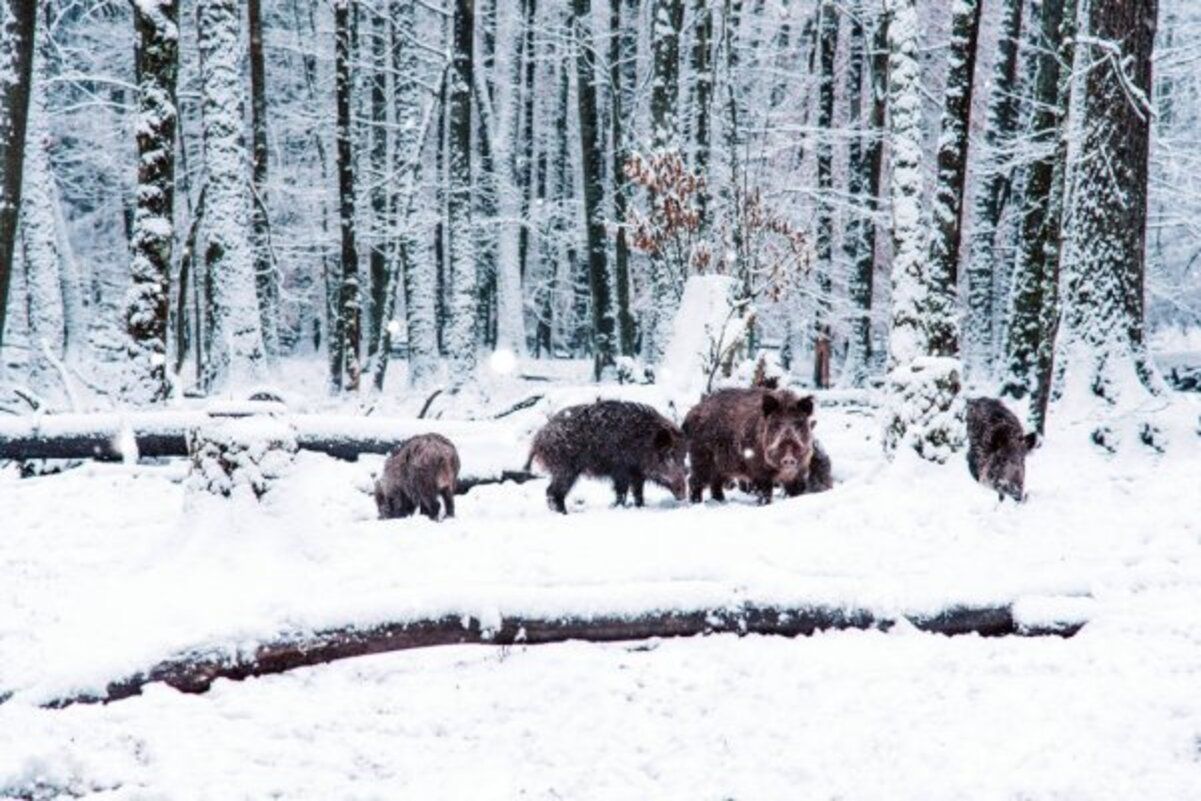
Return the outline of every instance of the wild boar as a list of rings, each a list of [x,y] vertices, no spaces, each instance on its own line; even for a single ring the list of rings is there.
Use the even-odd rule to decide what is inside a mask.
[[[460,460],[455,446],[442,435],[431,433],[412,437],[401,444],[386,459],[383,471],[375,486],[375,497],[381,520],[410,516],[418,509],[433,521],[438,519],[440,498],[446,517],[454,517],[454,496],[457,488]]]
[[[1017,417],[996,398],[974,398],[967,401],[967,431],[969,443],[967,458],[970,473],[975,480],[997,491],[999,498],[1010,497],[1018,501],[1025,500],[1024,479],[1026,455],[1038,445],[1038,436],[1036,432],[1025,433]]]
[[[745,482],[763,503],[770,503],[775,484],[804,486],[808,478],[813,449],[814,400],[812,396],[801,397],[788,390],[759,388],[719,390],[708,395],[688,413],[682,428],[688,440],[691,474],[689,482],[692,502],[701,502],[706,486],[715,500],[723,500],[726,482]]]
[[[618,505],[625,505],[628,492],[632,490],[635,505],[641,507],[644,502],[644,484],[648,480],[666,487],[680,501],[686,496],[685,442],[680,429],[649,406],[618,400],[599,400],[592,404],[572,406],[555,414],[537,434],[533,441],[527,468],[535,462],[550,474],[551,480],[547,490],[548,504],[552,510],[566,514],[565,498],[580,475],[611,478]]]

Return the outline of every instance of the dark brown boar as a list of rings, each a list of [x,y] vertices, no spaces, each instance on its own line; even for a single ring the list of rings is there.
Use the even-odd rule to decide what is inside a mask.
[[[807,480],[813,452],[812,437],[814,402],[812,396],[801,397],[788,390],[752,388],[719,390],[706,396],[687,415],[683,428],[688,441],[691,471],[690,486],[692,502],[701,502],[706,486],[715,500],[724,500],[724,488],[728,482],[745,482],[763,503],[770,503],[775,484],[803,486]]]
[[[1017,417],[999,400],[992,398],[974,398],[968,400],[966,419],[969,444],[967,459],[970,473],[975,480],[997,491],[999,498],[1010,497],[1018,501],[1025,500],[1024,481],[1024,466],[1027,453],[1038,445],[1037,433],[1025,433]]]
[[[784,486],[786,494],[791,497],[822,492],[832,489],[833,485],[831,458],[815,437],[813,441],[813,454],[811,459],[807,476],[789,483]]]
[[[415,436],[404,441],[386,459],[383,471],[375,486],[375,495],[380,519],[387,519],[411,516],[417,509],[432,520],[438,519],[440,498],[446,517],[454,517],[454,499],[460,466],[460,460],[455,446],[442,435],[431,433]]]
[[[551,475],[547,492],[548,504],[552,510],[566,514],[565,498],[580,475],[611,478],[618,504],[625,505],[628,492],[632,490],[636,506],[642,507],[644,484],[648,480],[666,487],[681,501],[686,495],[685,443],[680,429],[649,406],[625,401],[599,400],[592,404],[572,406],[555,414],[533,439],[528,466],[536,462]]]

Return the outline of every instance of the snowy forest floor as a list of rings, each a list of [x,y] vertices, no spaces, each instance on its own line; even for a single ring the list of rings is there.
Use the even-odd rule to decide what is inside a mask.
[[[188,495],[183,461],[154,465],[91,464],[36,480],[0,473],[0,690],[15,693],[0,709],[0,797],[204,798],[566,798],[1195,799],[1201,796],[1201,502],[1197,402],[1181,394],[1175,404],[1176,431],[1162,456],[1140,448],[1105,458],[1052,440],[1029,458],[1026,505],[1004,502],[972,482],[963,463],[941,468],[881,458],[877,418],[864,406],[819,407],[817,434],[835,461],[835,490],[758,507],[737,492],[726,505],[681,506],[656,487],[645,509],[613,509],[611,490],[599,481],[579,484],[564,518],[546,510],[544,482],[478,487],[460,499],[455,521],[377,521],[369,489],[380,457],[345,463],[307,452],[261,504]],[[40,710],[39,701],[89,690],[191,648],[239,649],[290,631],[445,615],[588,614],[707,606],[741,602],[842,605],[887,613],[936,611],[952,604],[1012,603],[1032,621],[1083,614],[1090,622],[1074,639],[942,637],[899,626],[891,631],[828,633],[801,639],[721,636],[635,644],[444,648],[362,658],[238,683],[221,681],[206,695],[188,696],[164,687],[109,705]],[[568,384],[558,381],[487,388],[490,412],[536,392],[545,400],[496,422],[524,445],[506,458],[521,466],[526,438],[555,409],[605,393],[665,403],[655,388]],[[464,413],[451,402],[443,418]]]

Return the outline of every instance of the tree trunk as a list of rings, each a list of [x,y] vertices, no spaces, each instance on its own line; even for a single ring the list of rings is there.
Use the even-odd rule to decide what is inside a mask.
[[[352,121],[351,117],[353,78],[351,61],[352,55],[351,11],[349,0],[334,0],[335,33],[335,83],[337,126],[336,149],[339,193],[340,265],[340,286],[337,317],[335,322],[334,345],[337,353],[331,383],[336,390],[357,391],[360,383],[361,307],[359,292],[358,259],[355,226],[356,209]]]
[[[820,77],[818,89],[817,151],[816,160],[818,193],[817,198],[816,253],[817,262],[816,299],[814,318],[814,369],[812,378],[814,386],[820,388],[828,387],[830,382],[830,351],[834,221],[830,201],[833,190],[832,131],[834,120],[834,72],[839,34],[839,12],[832,0],[822,0],[819,8],[818,43]]]
[[[454,0],[453,39],[448,89],[447,119],[448,133],[447,168],[448,172],[447,203],[448,252],[446,261],[450,274],[449,324],[447,328],[446,343],[450,358],[451,384],[460,388],[473,378],[476,365],[476,329],[477,277],[473,243],[471,145],[474,18],[474,0]]]
[[[248,170],[249,160],[242,136],[245,89],[240,68],[240,4],[234,0],[199,0],[197,12],[197,33],[201,64],[201,104],[203,120],[203,145],[207,183],[207,202],[203,253],[211,294],[212,341],[204,374],[204,385],[208,389],[258,380],[263,374],[263,343],[255,287],[251,241],[251,177]]]
[[[7,76],[0,84],[0,353],[3,348],[6,314],[14,260],[16,237],[21,202],[26,133],[31,91],[35,27],[38,3],[34,0],[0,0],[0,72]]]
[[[996,252],[996,232],[1010,189],[1012,171],[1003,165],[1004,151],[1013,142],[1018,122],[1018,55],[1025,0],[1003,0],[1001,30],[985,129],[985,142],[987,158],[983,187],[977,194],[967,269],[968,313],[964,339],[965,367],[969,375],[983,375],[994,362],[998,348],[993,336],[996,329],[994,289],[996,285],[996,266],[1000,260]],[[1046,0],[1051,4],[1058,4],[1061,0]]]
[[[494,90],[495,106],[489,132],[495,144],[493,149],[498,213],[497,225],[498,239],[496,265],[496,346],[520,355],[525,351],[523,287],[521,268],[520,237],[529,222],[523,216],[523,202],[527,187],[522,184],[521,162],[518,147],[522,107],[521,87],[523,48],[531,43],[523,29],[525,18],[521,15],[506,15],[504,23],[498,22],[497,34],[503,44],[495,56],[495,68],[500,77]]]
[[[123,396],[136,403],[153,403],[167,400],[171,390],[167,369],[168,312],[170,307],[170,275],[174,242],[175,145],[178,114],[174,102],[179,59],[178,7],[175,0],[160,0],[134,5],[134,20],[137,36],[139,113],[137,126],[138,176],[131,265],[132,285],[126,303],[126,328],[128,335],[128,377]]]
[[[842,380],[848,386],[861,387],[866,385],[872,357],[872,302],[874,282],[876,239],[876,215],[879,208],[887,87],[888,49],[887,14],[879,13],[871,45],[867,43],[864,27],[867,3],[861,1],[851,18],[848,94],[851,100],[850,127],[862,124],[863,75],[866,66],[870,110],[865,133],[851,139],[848,169],[851,195],[860,209],[847,223],[846,252],[853,264],[848,290],[854,310]]]
[[[1046,394],[1041,388],[1049,376],[1042,370],[1040,355],[1051,332],[1044,324],[1045,306],[1057,309],[1057,293],[1065,170],[1067,121],[1071,91],[1076,0],[1044,0],[1041,8],[1039,46],[1035,77],[1032,134],[1039,147],[1039,156],[1026,168],[1022,198],[1023,210],[1019,226],[1019,245],[1016,259],[1005,349],[1005,368],[1000,395],[1016,401],[1033,401],[1028,415],[1036,430],[1043,430],[1038,398]]]
[[[1088,621],[1076,620],[1033,629],[1020,624],[1011,606],[979,607],[956,605],[931,615],[880,616],[863,609],[816,606],[783,607],[745,603],[717,608],[665,610],[640,614],[598,614],[589,616],[505,617],[487,624],[471,616],[451,615],[440,618],[378,624],[374,627],[348,626],[260,644],[251,655],[189,655],[162,662],[136,674],[110,682],[101,694],[82,694],[57,699],[44,705],[57,709],[78,703],[110,702],[140,695],[145,686],[158,681],[183,693],[205,693],[217,679],[236,681],[359,656],[436,646],[474,644],[500,646],[550,644],[570,641],[613,642],[719,634],[802,637],[829,630],[889,630],[900,623],[920,631],[948,635],[1073,637]]]
[[[263,28],[261,0],[247,0],[250,78],[253,181],[253,237],[256,289],[266,355],[272,359],[280,354],[279,333],[279,300],[278,279],[270,248],[267,186],[268,170],[267,117],[265,65],[263,46]]]
[[[603,167],[604,153],[599,121],[595,80],[595,49],[590,0],[573,0],[572,24],[576,58],[578,124],[581,161],[584,167],[583,195],[588,255],[588,271],[591,312],[591,342],[594,366],[594,377],[599,380],[604,370],[614,365],[615,347],[615,324],[606,255],[606,240],[603,215]]]
[[[940,300],[950,305],[949,309],[930,320],[929,333],[930,355],[955,357],[959,350],[955,305],[955,288],[958,282],[958,264],[962,237],[975,65],[982,5],[980,0],[959,0],[954,7],[949,57],[950,66],[946,80],[945,99],[937,159],[937,174],[933,207],[933,235],[930,248],[931,281],[945,289],[937,294]]]
[[[1061,401],[1072,398],[1099,410],[1100,426],[1092,432],[1093,441],[1111,450],[1121,438],[1113,428],[1117,417],[1138,404],[1149,391],[1158,392],[1158,382],[1146,348],[1144,325],[1144,290],[1149,141],[1151,116],[1152,57],[1158,10],[1158,0],[1091,0],[1085,5],[1089,39],[1077,49],[1077,62],[1086,54],[1092,66],[1076,79],[1082,82],[1078,120],[1082,137],[1073,138],[1070,188],[1065,205],[1063,275],[1063,336],[1055,356],[1062,374],[1056,398]]]
[[[692,147],[693,159],[692,170],[704,183],[697,189],[696,200],[702,235],[708,230],[711,136],[710,123],[714,78],[712,51],[713,13],[708,0],[694,0],[693,10],[694,20],[692,49],[691,53],[692,89]]]
[[[959,364],[947,350],[954,342],[954,292],[948,273],[928,260],[923,220],[922,149],[924,136],[916,0],[889,0],[889,99],[892,172],[890,182],[893,245],[892,290],[891,367],[888,382],[888,409],[884,445],[890,455],[903,447],[912,449],[923,459],[944,463],[961,447],[963,438],[963,405],[959,390]],[[958,90],[948,87],[949,97]]]
[[[623,25],[622,5],[630,5],[630,0],[610,0],[610,39],[609,43],[610,121],[613,158],[611,176],[616,228],[614,246],[614,277],[618,349],[623,356],[635,355],[635,327],[630,308],[630,251],[626,228],[628,217],[628,185],[625,178],[624,165],[629,156],[625,115],[633,110],[633,84],[636,78],[637,41],[635,32],[630,30],[629,21]],[[633,12],[637,11],[636,2],[629,10]]]

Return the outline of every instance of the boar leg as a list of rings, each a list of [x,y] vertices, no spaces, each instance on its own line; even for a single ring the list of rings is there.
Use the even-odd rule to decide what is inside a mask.
[[[643,476],[639,475],[635,475],[632,480],[632,488],[635,506],[639,508],[644,507],[644,488],[645,480]]]
[[[446,518],[453,518],[455,515],[454,496],[452,491],[448,488],[441,489],[441,496]]]
[[[690,499],[691,503],[703,503],[703,491],[706,486],[716,486],[713,482],[713,465],[711,455],[703,451],[695,450],[690,454],[691,472],[689,479]],[[721,499],[715,493],[714,499]]]
[[[725,485],[725,480],[720,477],[716,477],[710,480],[710,490],[713,500],[720,502],[725,502],[726,498],[724,493]]]
[[[394,516],[403,518],[410,516],[416,511],[417,505],[409,496],[403,493],[399,493],[399,497],[393,507]]]
[[[753,489],[758,496],[761,504],[766,505],[770,505],[772,501],[772,497],[774,492],[774,483],[770,480],[755,482]]]
[[[616,506],[625,507],[629,488],[629,480],[624,476],[615,476],[613,478],[613,484],[616,500]]]
[[[437,521],[440,509],[437,495],[432,495],[427,497],[422,498],[420,504],[420,509],[421,513],[430,519]]]
[[[552,511],[566,514],[565,499],[578,477],[578,473],[555,474],[547,489],[548,504]]]

